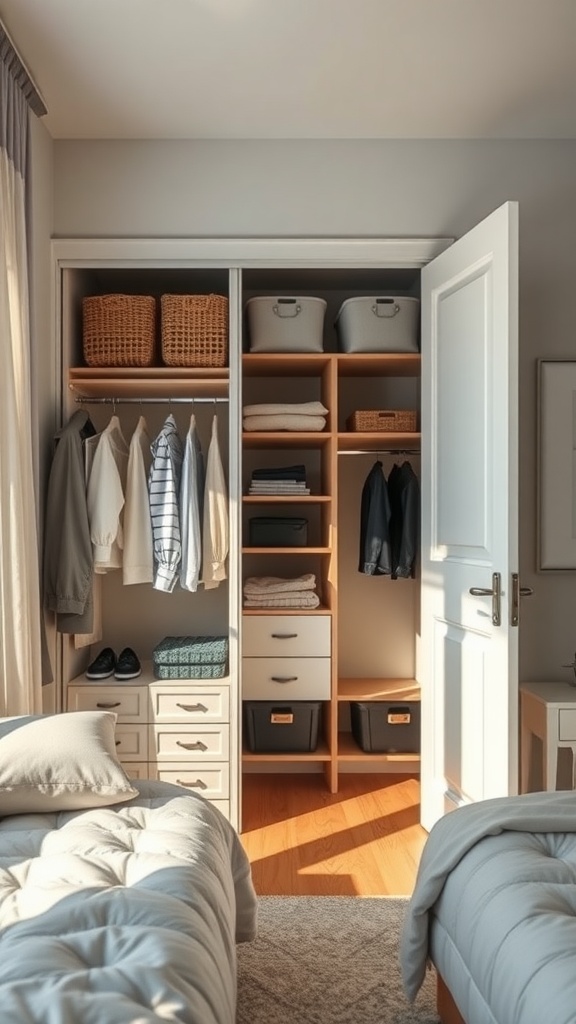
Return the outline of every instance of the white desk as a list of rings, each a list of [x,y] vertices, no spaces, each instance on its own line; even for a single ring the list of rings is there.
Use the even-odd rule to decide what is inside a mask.
[[[572,788],[576,790],[576,688],[565,682],[538,682],[520,684],[521,747],[521,792],[527,792],[533,748],[533,736],[538,737],[542,741],[543,759],[542,769],[543,779],[543,788],[548,791],[556,790],[557,779],[558,749],[563,748],[570,748],[572,752]]]

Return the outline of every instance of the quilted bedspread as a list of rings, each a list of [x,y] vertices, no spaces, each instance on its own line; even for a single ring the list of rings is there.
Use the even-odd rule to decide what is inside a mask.
[[[466,1020],[473,1024],[572,1024],[576,1019],[576,792],[562,791],[492,799],[451,811],[434,826],[425,845],[412,898],[409,902],[401,936],[401,963],[406,994],[413,1000],[421,985],[429,958],[438,966]]]
[[[217,809],[197,795],[163,782],[134,782],[141,796],[123,804],[83,811],[11,816],[0,820],[0,1018],[3,1024],[144,1024],[170,1021],[185,1024],[234,1024],[236,1005],[236,942],[251,940],[256,932],[256,903],[248,860],[235,831]]]

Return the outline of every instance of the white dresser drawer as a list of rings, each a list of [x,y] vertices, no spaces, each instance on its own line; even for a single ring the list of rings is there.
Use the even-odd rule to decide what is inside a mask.
[[[260,700],[329,700],[331,693],[331,658],[272,658],[242,658],[242,699]]]
[[[148,761],[148,730],[146,725],[134,725],[122,723],[116,726],[115,735],[116,751],[119,759],[129,761]]]
[[[85,685],[70,685],[67,689],[67,707],[69,711],[108,710],[115,712],[118,717],[118,723],[146,723],[148,719],[148,688],[140,686],[108,686],[89,684]]]
[[[196,792],[210,800],[228,798],[230,781],[229,768],[228,763],[192,764],[190,762],[150,765],[150,775],[155,779],[179,785],[192,791]]]
[[[307,615],[288,616],[278,615],[252,616],[244,615],[242,627],[242,643],[243,655],[249,657],[329,657],[331,652],[331,617],[327,615]]]
[[[149,749],[151,761],[155,755],[159,759],[200,761],[227,760],[229,756],[229,725],[201,725],[188,727],[175,724],[157,724],[149,726]]]
[[[229,722],[229,685],[215,684],[207,684],[192,685],[188,683],[184,686],[171,684],[153,684],[149,687],[151,704],[151,720],[159,723],[210,722]]]
[[[576,741],[576,709],[565,708],[559,710],[559,741]]]

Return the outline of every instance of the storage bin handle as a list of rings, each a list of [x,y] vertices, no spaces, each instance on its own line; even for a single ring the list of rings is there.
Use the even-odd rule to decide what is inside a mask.
[[[371,308],[374,315],[380,318],[393,318],[400,310],[400,306],[391,298],[382,297],[384,298],[377,298]]]
[[[296,298],[278,298],[273,307],[273,311],[275,315],[281,318],[296,317],[301,311],[302,307],[297,302]]]

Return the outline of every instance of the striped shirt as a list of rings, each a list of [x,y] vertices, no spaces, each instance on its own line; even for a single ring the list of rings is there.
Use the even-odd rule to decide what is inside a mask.
[[[183,451],[182,443],[178,435],[174,417],[170,414],[166,419],[160,432],[151,445],[152,460],[149,477],[149,491],[154,557],[154,588],[166,592],[172,592],[176,583],[181,556],[181,542],[179,512],[179,496]]]

